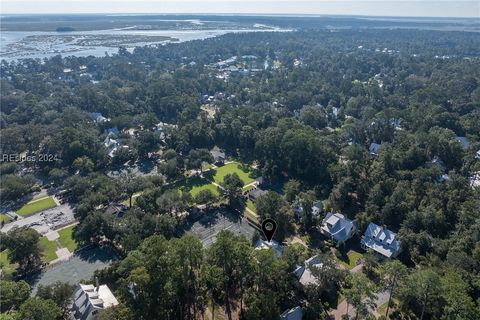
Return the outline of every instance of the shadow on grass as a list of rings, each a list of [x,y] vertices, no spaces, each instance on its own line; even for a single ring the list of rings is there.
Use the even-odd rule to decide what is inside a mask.
[[[186,192],[190,192],[194,187],[199,187],[210,184],[210,182],[205,179],[201,177],[191,177],[186,179],[185,179],[180,182],[177,183],[174,187],[178,188],[182,191]]]
[[[309,243],[310,246],[317,248],[322,247],[324,244],[324,237],[321,233],[317,228],[312,228],[312,229],[308,231]]]
[[[342,262],[343,262],[350,267],[354,267],[356,261],[350,261],[350,258],[348,254],[348,253],[352,251],[353,259],[358,259],[362,257],[364,253],[363,249],[362,249],[360,244],[360,240],[358,236],[354,236],[354,237],[350,239],[345,243],[338,248],[337,249],[337,258]]]
[[[178,230],[178,234],[181,235],[186,232],[191,231],[193,225],[198,222],[202,227],[206,228],[210,228],[214,226],[218,223],[221,218],[225,219],[230,222],[237,223],[241,221],[241,216],[234,210],[225,206],[224,208],[213,208],[205,211],[201,215],[191,219],[187,219],[183,224],[179,226]]]

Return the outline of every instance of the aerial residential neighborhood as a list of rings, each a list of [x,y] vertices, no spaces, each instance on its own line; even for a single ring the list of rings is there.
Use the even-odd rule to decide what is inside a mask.
[[[2,0],[0,58],[0,320],[480,320],[480,25],[475,1],[181,1],[22,1],[6,0]]]

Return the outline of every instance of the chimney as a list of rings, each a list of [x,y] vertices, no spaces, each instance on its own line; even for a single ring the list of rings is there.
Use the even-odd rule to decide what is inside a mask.
[[[99,289],[99,281],[97,276],[95,276],[95,291],[97,291],[98,293]]]

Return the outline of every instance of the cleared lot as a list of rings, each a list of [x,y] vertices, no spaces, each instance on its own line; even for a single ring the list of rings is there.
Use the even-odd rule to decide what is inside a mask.
[[[245,221],[235,212],[225,209],[219,209],[214,211],[212,210],[201,217],[185,225],[182,231],[185,232],[191,232],[200,239],[204,246],[208,247],[214,242],[218,233],[223,230],[228,230],[237,235],[243,235],[249,240],[251,239],[256,230]]]
[[[96,270],[102,269],[110,265],[114,261],[118,260],[119,258],[118,254],[112,249],[108,247],[97,247],[92,249],[84,250],[74,256],[67,261],[52,265],[51,265],[43,272],[26,280],[34,287],[34,294],[39,284],[48,285],[53,284],[58,281],[74,284],[78,284],[81,280],[90,279]]]
[[[182,181],[177,183],[175,187],[185,192],[190,192],[190,194],[194,197],[202,190],[208,189],[209,190],[215,195],[219,195],[219,193],[218,188],[207,180],[203,178],[199,177],[193,177],[182,180]]]
[[[57,205],[53,197],[50,196],[39,199],[36,199],[29,202],[22,207],[18,210],[17,209],[16,214],[22,216],[26,216],[42,211],[52,208],[56,207]]]
[[[240,163],[235,162],[231,162],[231,163],[226,164],[210,171],[208,174],[213,171],[213,180],[218,184],[222,183],[224,178],[227,174],[236,173],[244,183],[245,185],[251,183],[255,181],[254,178],[253,178],[249,176],[251,172],[249,171],[244,171],[241,167]]]

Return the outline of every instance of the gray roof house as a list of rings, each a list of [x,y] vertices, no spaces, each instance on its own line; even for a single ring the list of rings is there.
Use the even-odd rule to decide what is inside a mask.
[[[301,307],[299,306],[296,307],[285,311],[280,315],[280,319],[283,320],[301,320],[303,315],[303,311]]]
[[[322,234],[323,234],[338,242],[344,242],[353,236],[356,229],[354,222],[343,215],[339,213],[335,213],[329,212],[323,220],[320,230]]]
[[[467,149],[470,147],[470,142],[468,138],[459,136],[456,136],[455,139],[458,142],[462,145],[462,148],[466,150]]]
[[[400,253],[401,249],[401,244],[396,235],[396,234],[389,230],[384,227],[379,226],[374,223],[370,223],[361,241],[362,247],[365,249],[371,249],[377,253],[385,257],[389,258],[396,257]]]
[[[94,122],[99,123],[103,123],[109,121],[109,119],[105,118],[101,113],[97,112],[92,112],[90,115]]]
[[[74,299],[72,307],[72,314],[75,320],[93,320],[97,319],[99,311],[118,305],[118,301],[110,290],[107,285],[102,285],[98,286],[80,284],[74,294]]]
[[[218,150],[211,150],[210,152],[214,160],[214,164],[217,165],[223,165],[226,159],[225,153]]]
[[[372,143],[371,144],[369,148],[369,151],[371,155],[378,156],[379,151],[382,146],[382,144]]]
[[[323,202],[319,200],[312,204],[311,211],[313,217],[319,217],[320,215],[323,211]],[[303,211],[303,207],[300,199],[297,198],[292,205],[294,210],[296,214],[299,219],[302,217]]]
[[[295,276],[298,278],[300,283],[305,286],[309,284],[314,284],[317,280],[313,275],[311,271],[313,267],[314,268],[321,268],[323,267],[323,263],[322,263],[317,255],[315,255],[305,261],[304,266],[297,266],[297,267],[294,271]]]
[[[255,202],[259,197],[268,193],[268,191],[261,189],[257,187],[248,192],[248,197],[251,201]]]
[[[316,217],[320,215],[322,213],[323,209],[323,203],[322,201],[318,201],[314,203],[312,207],[312,215]]]

